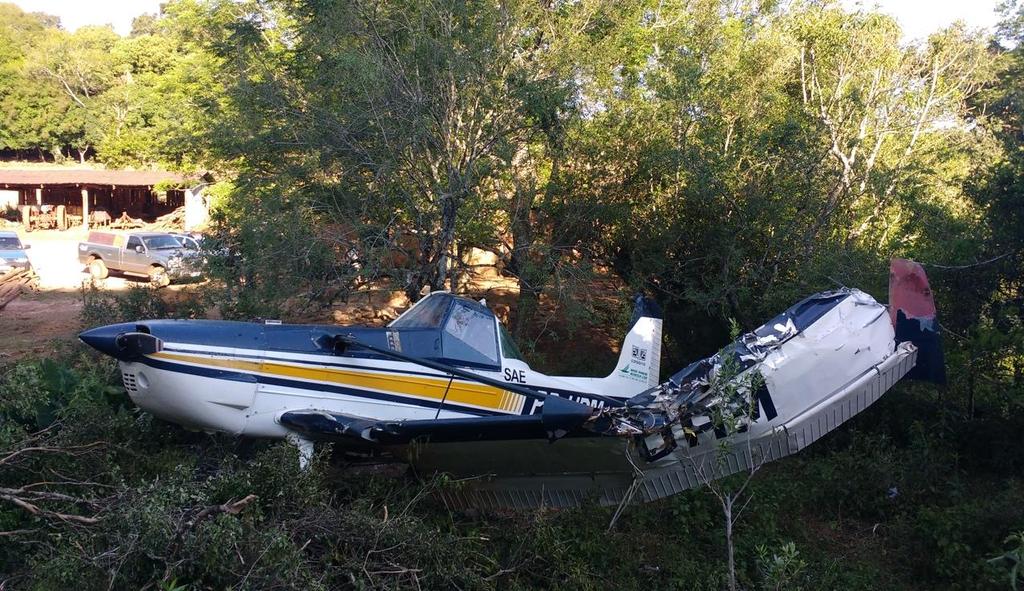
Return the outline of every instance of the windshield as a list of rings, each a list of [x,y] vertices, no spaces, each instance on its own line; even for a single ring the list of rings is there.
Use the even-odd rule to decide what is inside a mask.
[[[495,322],[493,316],[471,307],[462,302],[456,302],[446,323],[442,337],[442,349],[446,358],[490,365],[498,364],[497,344],[494,331]]]
[[[477,303],[456,298],[445,292],[437,292],[426,297],[388,326],[393,329],[414,329],[439,331],[442,358],[450,362],[464,362],[469,364],[495,367],[500,365],[500,360],[495,318],[486,308]]]
[[[390,325],[395,328],[439,328],[451,301],[449,298],[438,296],[427,296]]]
[[[181,248],[181,244],[175,237],[168,235],[158,235],[156,236],[151,236],[143,237],[143,241],[148,249],[154,249],[158,250],[167,249],[174,249]]]
[[[499,323],[499,335],[502,352],[504,358],[525,361],[523,356],[516,345],[512,337],[504,326]]]
[[[18,238],[16,237],[0,237],[0,250],[20,250],[22,247]]]

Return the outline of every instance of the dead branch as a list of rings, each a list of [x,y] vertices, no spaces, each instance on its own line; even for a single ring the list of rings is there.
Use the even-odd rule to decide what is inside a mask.
[[[167,555],[167,568],[164,574],[163,580],[168,580],[172,572],[173,563],[170,559],[178,549],[186,532],[194,528],[204,520],[213,516],[221,514],[237,515],[249,505],[259,498],[255,495],[251,494],[237,501],[230,500],[222,504],[208,506],[198,512],[192,519],[179,523],[173,540],[168,547]]]
[[[93,525],[99,523],[102,517],[89,517],[58,512],[45,509],[16,495],[10,494],[6,491],[12,489],[0,489],[0,500],[5,500],[27,511],[33,515],[58,519],[62,521],[78,523],[86,525]]]
[[[199,512],[189,525],[189,527],[193,527],[203,520],[211,516],[223,513],[235,515],[240,513],[247,506],[258,499],[256,495],[251,494],[238,501],[229,501],[223,504],[208,506]]]
[[[11,452],[2,452],[6,455],[0,459],[0,465],[6,464],[21,454],[33,452],[50,453],[59,453],[76,456],[107,443],[102,441],[98,441],[91,443],[82,445],[63,447],[35,446],[27,447]]]

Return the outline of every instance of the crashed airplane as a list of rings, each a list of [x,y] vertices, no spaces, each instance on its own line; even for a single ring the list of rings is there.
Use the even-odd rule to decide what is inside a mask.
[[[843,288],[810,296],[709,358],[697,361],[659,384],[662,315],[652,300],[637,297],[634,319],[613,372],[605,378],[547,376],[529,367],[496,317],[483,304],[441,291],[426,296],[385,328],[374,328],[192,320],[156,320],[110,325],[82,332],[80,340],[119,361],[125,389],[139,408],[186,427],[257,437],[286,438],[299,445],[301,458],[308,458],[314,441],[327,441],[400,458],[423,472],[445,471],[461,482],[443,493],[458,506],[489,508],[567,507],[591,500],[608,505],[661,498],[797,452],[859,413],[904,377],[943,382],[945,377],[934,302],[922,267],[897,258],[892,262],[888,308],[859,290]]]

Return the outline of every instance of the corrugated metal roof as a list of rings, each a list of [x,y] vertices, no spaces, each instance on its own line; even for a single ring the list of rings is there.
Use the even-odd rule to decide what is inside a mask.
[[[181,184],[187,180],[183,174],[165,171],[106,170],[82,169],[0,169],[0,186],[7,185],[105,185],[128,186],[152,186],[163,181]]]

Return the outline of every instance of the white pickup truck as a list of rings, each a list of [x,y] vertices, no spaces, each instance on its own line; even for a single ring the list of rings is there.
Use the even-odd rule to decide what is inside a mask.
[[[184,256],[184,249],[178,238],[166,232],[136,232],[122,233],[93,231],[87,236],[87,241],[79,243],[78,250],[79,261],[87,266],[90,274],[97,279],[106,278],[111,271],[148,277],[153,284],[159,287],[167,286],[172,280],[190,277],[197,277],[201,272],[188,263],[189,259]]]

